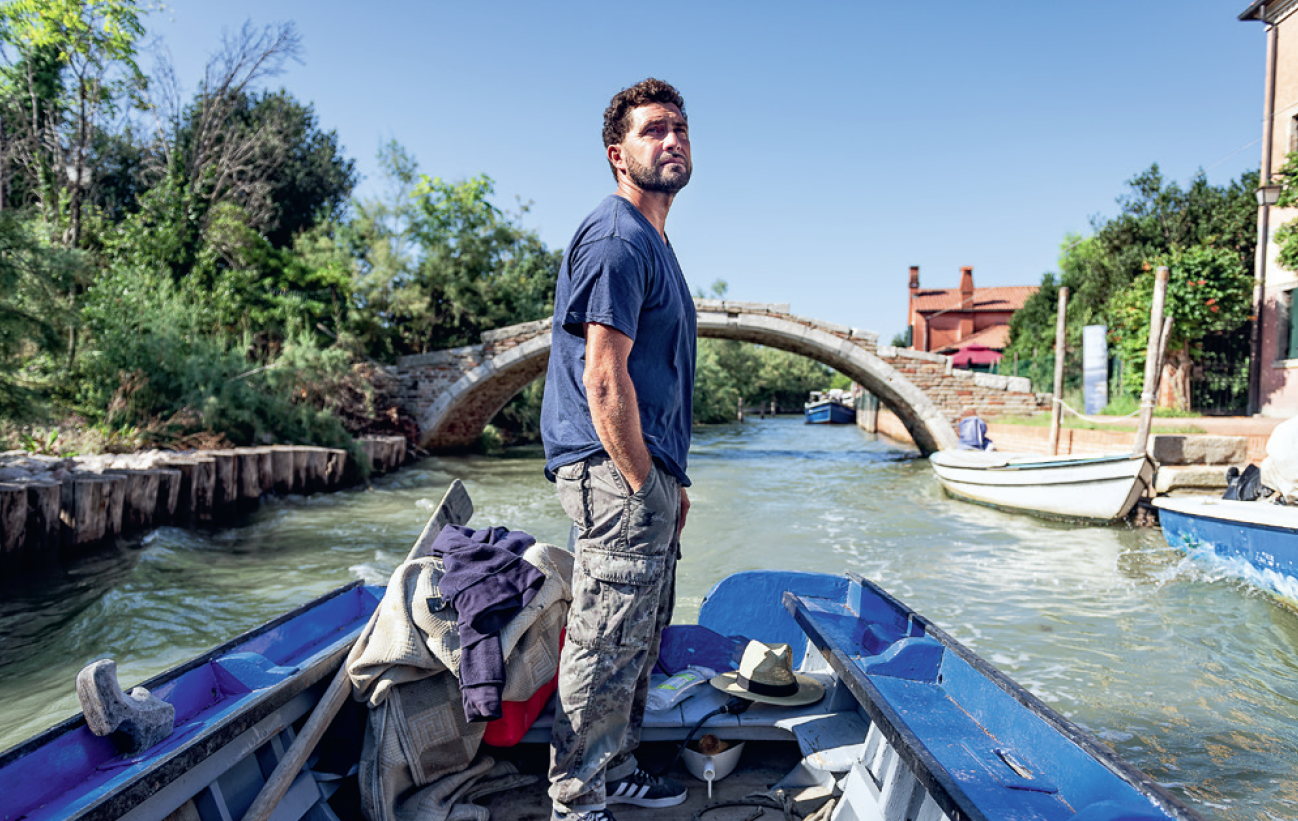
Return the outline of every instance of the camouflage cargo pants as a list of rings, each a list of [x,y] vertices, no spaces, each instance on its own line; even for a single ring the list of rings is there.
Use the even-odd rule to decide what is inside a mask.
[[[550,797],[562,809],[599,807],[605,803],[605,780],[628,776],[636,767],[634,752],[639,743],[651,671],[657,662],[662,629],[670,622],[674,603],[681,487],[673,475],[656,464],[641,490],[633,493],[610,459],[602,454],[555,471],[560,502],[577,527],[576,557],[566,641],[559,665],[558,698],[552,740]]]

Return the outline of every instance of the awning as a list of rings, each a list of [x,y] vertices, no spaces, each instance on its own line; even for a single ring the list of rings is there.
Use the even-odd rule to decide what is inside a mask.
[[[981,345],[973,344],[958,349],[952,356],[953,366],[986,365],[998,363],[1004,355],[999,351]]]

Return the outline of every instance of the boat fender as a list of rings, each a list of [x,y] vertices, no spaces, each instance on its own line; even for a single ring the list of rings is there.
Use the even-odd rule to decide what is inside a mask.
[[[136,687],[127,695],[118,685],[116,663],[110,659],[102,659],[85,666],[77,676],[77,692],[88,727],[97,736],[110,736],[120,753],[133,754],[141,752],[161,742],[169,736],[174,726],[175,707],[153,695],[144,687]]]
[[[941,643],[927,636],[903,638],[893,644],[873,661],[867,662],[863,660],[862,667],[867,674],[918,681],[933,682],[937,680],[944,649]]]

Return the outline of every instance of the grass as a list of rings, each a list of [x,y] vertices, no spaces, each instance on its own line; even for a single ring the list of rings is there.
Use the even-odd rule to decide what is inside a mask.
[[[1072,429],[1105,430],[1119,432],[1135,432],[1138,424],[1135,418],[1119,420],[1115,418],[1113,423],[1109,424],[1082,419],[1065,412],[1061,422],[1062,427]],[[1034,427],[1049,427],[1051,418],[1049,413],[1042,412],[1031,416],[1007,416],[994,418],[993,422],[999,424],[1010,424]],[[1162,433],[1193,434],[1204,434],[1204,430],[1194,425],[1182,424],[1155,419],[1152,425],[1153,430]]]

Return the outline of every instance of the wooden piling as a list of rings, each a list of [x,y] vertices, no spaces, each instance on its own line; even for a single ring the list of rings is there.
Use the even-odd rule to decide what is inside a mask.
[[[123,516],[125,508],[126,477],[118,475],[100,474],[102,480],[108,484],[108,504],[105,537],[110,538],[115,537],[123,533]]]
[[[16,484],[0,484],[0,560],[5,564],[11,564],[19,559],[25,544],[28,513],[28,496],[25,486]]]
[[[109,524],[111,513],[113,483],[102,475],[77,473],[67,477],[62,481],[60,514],[61,526],[61,541],[64,547],[76,549],[100,543],[111,532]],[[117,524],[120,529],[120,517]]]
[[[236,507],[239,497],[239,481],[237,473],[236,453],[231,450],[214,450],[199,453],[215,459],[215,482],[214,503],[217,511],[224,512]]]
[[[175,519],[180,496],[182,481],[182,475],[179,470],[171,467],[157,467],[156,470],[159,480],[158,496],[155,507],[155,525],[167,524]]]
[[[197,454],[193,456],[169,458],[165,466],[178,470],[181,475],[179,494],[176,511],[176,520],[183,523],[206,523],[212,521],[215,496],[216,460],[209,456]]]
[[[295,489],[294,484],[295,472],[294,465],[295,461],[292,446],[275,446],[271,448],[273,464],[273,489],[276,494],[283,496],[291,494]]]
[[[257,457],[260,494],[273,493],[275,488],[275,472],[272,448],[268,447],[249,448],[250,453],[255,453]]]
[[[347,474],[347,467],[349,455],[347,451],[342,449],[326,449],[326,489],[331,491],[339,489],[345,485]]]
[[[122,516],[122,528],[126,531],[146,529],[153,526],[159,493],[160,481],[159,472],[155,470],[143,469],[108,468],[103,473],[123,476],[125,480],[124,502]]]
[[[256,505],[261,496],[260,455],[255,449],[245,448],[239,448],[234,450],[237,467],[236,471],[238,479],[238,504],[242,507],[251,507]]]
[[[54,481],[27,482],[26,487],[28,506],[24,558],[29,560],[44,559],[52,559],[56,557],[61,539],[61,528],[60,513],[62,494],[62,483]]]

